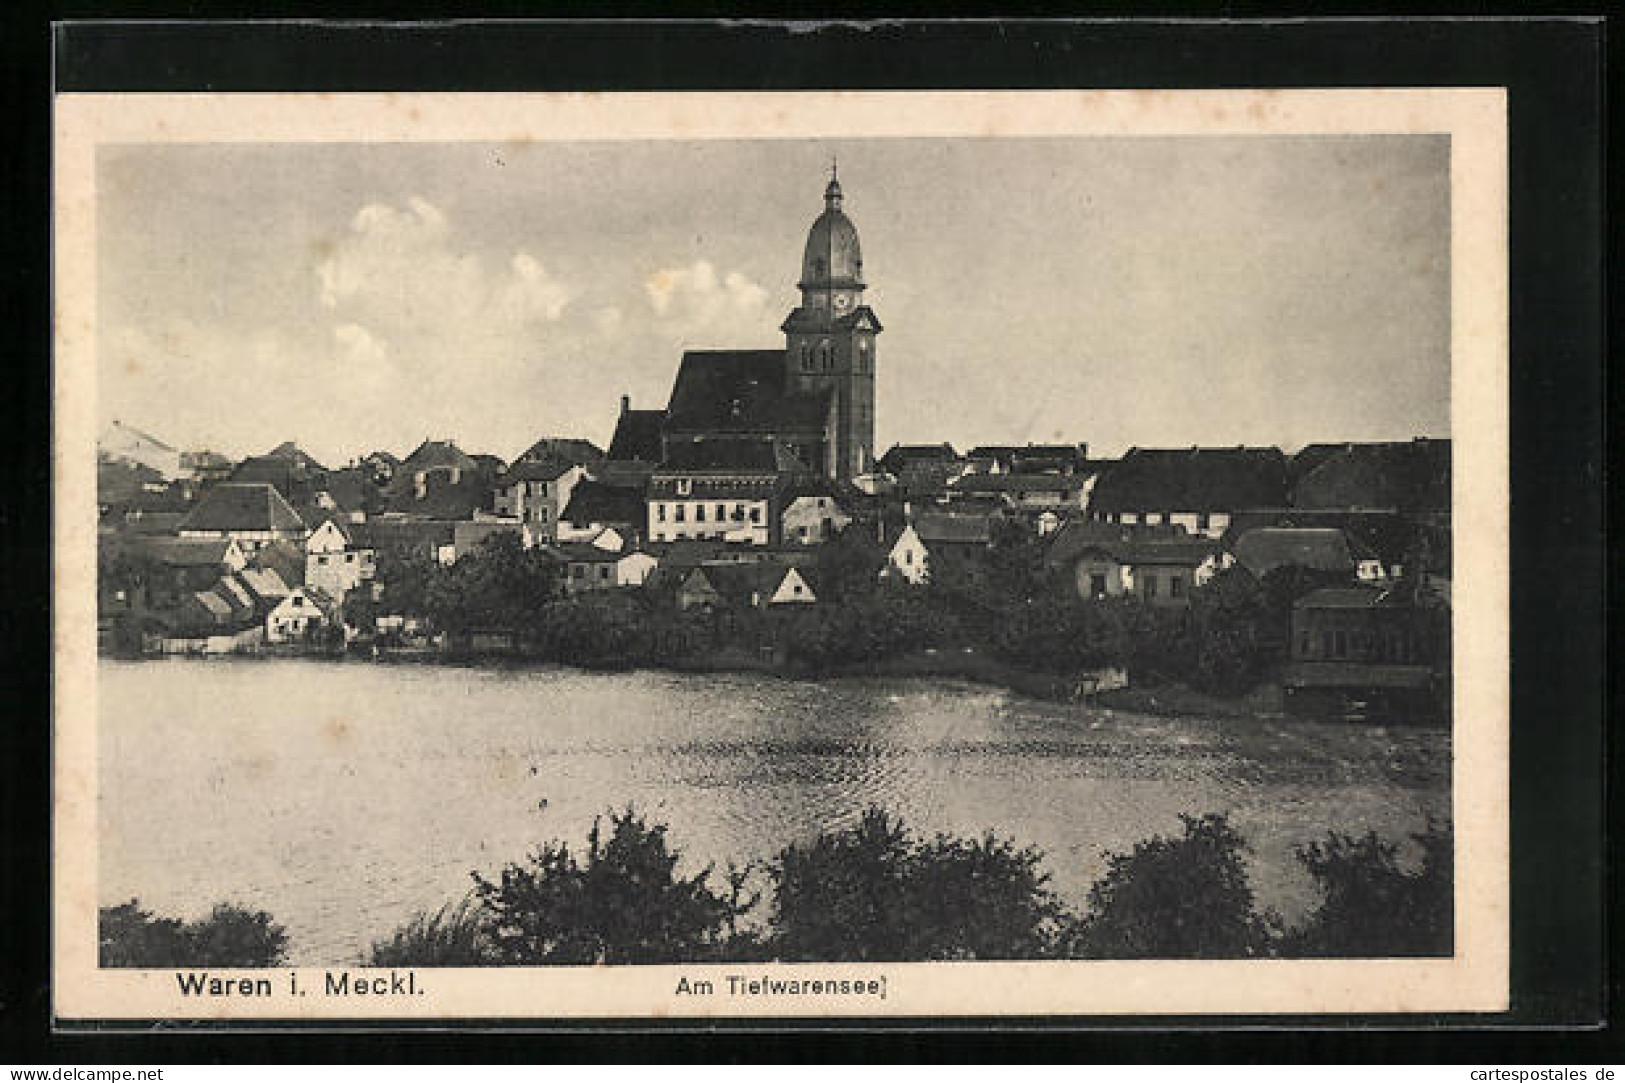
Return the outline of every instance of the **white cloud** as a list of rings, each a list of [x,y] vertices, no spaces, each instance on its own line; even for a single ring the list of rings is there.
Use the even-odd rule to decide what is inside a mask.
[[[737,271],[720,276],[711,262],[701,259],[688,265],[665,268],[650,276],[645,283],[645,290],[661,331],[688,340],[704,335],[724,335],[730,341],[745,341],[765,327],[771,327],[766,305],[769,292]]]
[[[349,365],[375,366],[385,361],[388,355],[388,345],[363,326],[353,323],[344,323],[333,328],[333,335],[340,348],[340,360]]]
[[[350,231],[315,268],[321,305],[350,322],[379,329],[405,351],[411,342],[433,349],[457,344],[457,353],[493,360],[514,356],[536,325],[560,320],[577,291],[554,275],[533,252],[516,248],[500,266],[491,266],[478,254],[459,249],[452,224],[439,208],[414,195],[401,207],[378,203],[367,204],[353,217]],[[411,356],[402,353],[397,360],[410,364]]]
[[[607,306],[599,309],[593,314],[593,322],[600,335],[608,338],[618,336],[624,324],[624,312],[617,306]]]

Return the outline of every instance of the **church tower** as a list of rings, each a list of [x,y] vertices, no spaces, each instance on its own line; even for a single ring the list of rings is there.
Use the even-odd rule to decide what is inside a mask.
[[[843,196],[833,165],[825,194],[825,209],[811,226],[804,251],[800,280],[801,304],[788,315],[781,328],[786,335],[786,388],[802,392],[830,391],[829,437],[824,448],[823,471],[831,478],[843,480],[871,471],[874,461],[875,338],[882,329],[873,311],[863,304],[863,266],[857,230],[842,208]]]

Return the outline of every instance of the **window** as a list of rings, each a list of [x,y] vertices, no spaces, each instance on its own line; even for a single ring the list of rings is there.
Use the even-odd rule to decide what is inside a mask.
[[[715,510],[716,518],[717,522],[725,522],[727,517],[726,505],[718,503]]]
[[[610,575],[610,570],[609,566],[605,565],[600,567],[600,572],[599,576],[600,580],[608,580]]]
[[[1146,598],[1151,599],[1157,597],[1157,578],[1153,575],[1147,574],[1144,579],[1145,587],[1144,592]]]
[[[318,555],[317,562],[319,566],[326,566],[330,560],[326,554]]]
[[[585,566],[577,564],[571,566],[571,576],[578,579],[583,577],[585,570]]]
[[[810,344],[802,343],[799,349],[800,369],[805,372],[811,371],[813,367],[812,348]]]
[[[292,600],[293,606],[297,608],[303,606],[303,597],[295,595]]]
[[[1180,597],[1182,594],[1183,581],[1177,576],[1169,576],[1169,591],[1170,597]]]
[[[749,518],[752,523],[759,523],[761,518],[761,510],[759,506],[753,506],[749,512]]]
[[[665,503],[661,503],[656,505],[657,522],[665,522],[667,519],[667,507]]]
[[[706,521],[706,506],[698,503],[695,507],[695,522],[702,523]]]
[[[345,555],[345,563],[352,564],[355,562],[355,553],[346,552]]]
[[[1107,578],[1105,573],[1090,573],[1090,593],[1092,597],[1098,598],[1105,597],[1107,593]]]
[[[904,561],[905,565],[913,565],[913,550],[905,550],[904,555]]]
[[[685,523],[685,505],[677,503],[674,507],[674,521],[678,523]]]
[[[829,371],[832,366],[832,348],[829,340],[824,340],[818,345],[819,368],[824,371]]]
[[[678,495],[690,495],[692,491],[692,479],[686,478],[677,478],[675,481],[675,488]]]

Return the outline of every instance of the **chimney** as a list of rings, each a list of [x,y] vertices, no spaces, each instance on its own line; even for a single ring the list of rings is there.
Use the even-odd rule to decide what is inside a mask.
[[[628,394],[623,394],[620,399],[620,415],[623,417],[629,413],[630,407],[630,398]]]

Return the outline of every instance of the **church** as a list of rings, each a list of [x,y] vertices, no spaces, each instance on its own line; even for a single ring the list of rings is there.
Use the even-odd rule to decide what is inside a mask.
[[[833,169],[824,194],[824,209],[811,226],[804,249],[799,282],[800,302],[780,325],[786,341],[783,349],[685,351],[665,411],[631,411],[625,406],[610,452],[662,462],[761,458],[842,482],[872,471],[874,455],[876,337],[883,327],[864,299],[863,263],[857,229],[843,210],[843,192]]]

